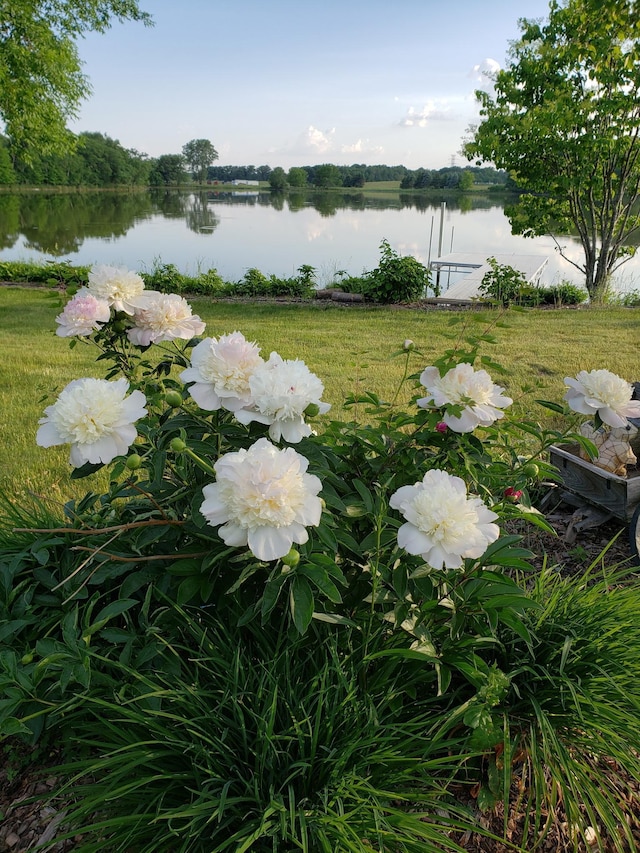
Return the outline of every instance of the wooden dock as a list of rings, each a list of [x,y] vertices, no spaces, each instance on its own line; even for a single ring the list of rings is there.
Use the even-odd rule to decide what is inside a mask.
[[[476,302],[480,298],[479,287],[486,272],[492,270],[487,261],[488,257],[494,257],[498,264],[510,266],[523,273],[527,282],[534,285],[538,284],[542,272],[548,261],[548,257],[535,255],[507,254],[484,255],[476,253],[453,252],[442,256],[430,262],[429,267],[432,272],[432,280],[434,284],[439,273],[441,282],[443,272],[465,273],[463,277],[456,282],[438,297],[430,297],[425,301],[441,304],[467,304]]]

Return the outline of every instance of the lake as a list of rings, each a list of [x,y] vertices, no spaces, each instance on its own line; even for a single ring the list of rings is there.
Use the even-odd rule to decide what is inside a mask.
[[[239,280],[248,268],[257,268],[266,274],[290,277],[303,263],[316,267],[318,284],[327,285],[339,270],[355,276],[378,265],[381,240],[387,239],[396,252],[414,256],[424,263],[450,251],[490,254],[529,254],[550,258],[541,280],[548,285],[564,280],[580,283],[581,275],[557,254],[552,238],[525,238],[512,236],[508,219],[504,214],[502,200],[474,194],[447,197],[443,214],[441,199],[403,194],[338,193],[305,191],[278,198],[266,192],[217,192],[213,190],[198,192],[171,191],[93,192],[50,193],[43,190],[20,194],[0,193],[0,260],[68,260],[73,264],[107,263],[145,272],[158,263],[172,263],[183,273],[191,274],[214,267],[227,281]],[[625,264],[617,276],[616,287],[621,290],[640,288],[640,257]],[[583,253],[574,237],[561,238],[571,257],[579,261]],[[456,279],[444,277],[444,288]]]

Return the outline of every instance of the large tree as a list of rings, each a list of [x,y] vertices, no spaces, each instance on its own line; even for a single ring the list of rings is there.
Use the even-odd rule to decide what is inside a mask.
[[[214,161],[218,159],[218,154],[212,143],[207,139],[195,139],[190,141],[183,146],[182,152],[186,162],[192,171],[194,179],[200,183],[206,183],[208,172],[208,168]]]
[[[508,66],[496,74],[493,93],[477,92],[483,118],[463,147],[466,155],[510,171],[524,193],[515,206],[507,210],[514,233],[532,236],[551,233],[561,254],[566,255],[557,235],[577,233],[585,254],[582,262],[566,258],[585,275],[585,285],[593,301],[604,297],[612,274],[630,255],[640,222],[635,205],[640,193],[640,11],[636,0],[552,0],[547,22],[520,20],[521,37],[511,48]]]
[[[72,145],[73,137],[66,127],[68,119],[75,117],[80,103],[90,92],[90,85],[82,71],[76,45],[77,39],[86,31],[104,32],[114,20],[134,20],[151,23],[150,15],[141,11],[137,0],[0,0],[0,116],[11,144],[11,149],[25,160],[29,160],[29,152],[37,151],[41,154],[64,153]]]

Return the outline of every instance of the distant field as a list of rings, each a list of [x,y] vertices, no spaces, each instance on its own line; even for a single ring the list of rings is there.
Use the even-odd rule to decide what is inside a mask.
[[[238,329],[261,346],[265,356],[275,349],[285,358],[303,358],[325,383],[325,399],[333,405],[331,416],[342,417],[341,404],[347,394],[371,389],[385,399],[392,399],[404,367],[403,358],[390,358],[407,337],[413,340],[421,354],[413,357],[410,371],[418,373],[445,349],[456,345],[464,334],[479,333],[500,319],[498,311],[469,312],[327,305],[323,303],[280,304],[260,303],[242,304],[193,299],[193,308],[207,323],[207,335],[217,336]],[[37,448],[34,435],[44,408],[72,378],[104,375],[94,359],[98,351],[83,343],[70,350],[68,342],[54,335],[55,317],[61,308],[57,294],[41,289],[5,287],[0,290],[0,486],[12,494],[31,489],[64,499],[79,488],[69,481],[68,450]],[[504,376],[493,376],[515,400],[514,407],[528,417],[548,422],[550,414],[533,402],[535,397],[561,401],[564,390],[563,377],[583,369],[608,368],[631,381],[640,380],[640,352],[638,346],[639,310],[619,308],[510,311],[504,319],[507,327],[493,329],[498,343],[483,350],[506,368]],[[408,401],[413,388],[407,386],[399,401]],[[529,394],[521,390],[527,385],[535,389]],[[83,491],[89,486],[83,480],[78,487]]]
[[[399,191],[401,181],[388,181],[366,182],[364,186],[364,191]]]

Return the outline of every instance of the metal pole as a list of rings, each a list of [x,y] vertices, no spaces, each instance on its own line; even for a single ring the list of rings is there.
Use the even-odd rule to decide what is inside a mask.
[[[434,224],[434,215],[431,218],[431,223],[429,243],[428,256],[428,267],[430,266],[431,258],[432,241]]]
[[[443,228],[444,230],[444,216],[446,208],[446,202],[443,201],[441,204],[441,215],[440,222],[439,241],[439,245],[438,252],[440,258],[442,254]]]
[[[440,221],[439,240],[438,257],[440,258],[442,255],[442,243],[443,237],[444,219],[444,215],[446,208],[446,202],[443,201],[441,204],[441,216]],[[436,292],[438,296],[440,293],[440,267],[438,267],[436,281]]]

